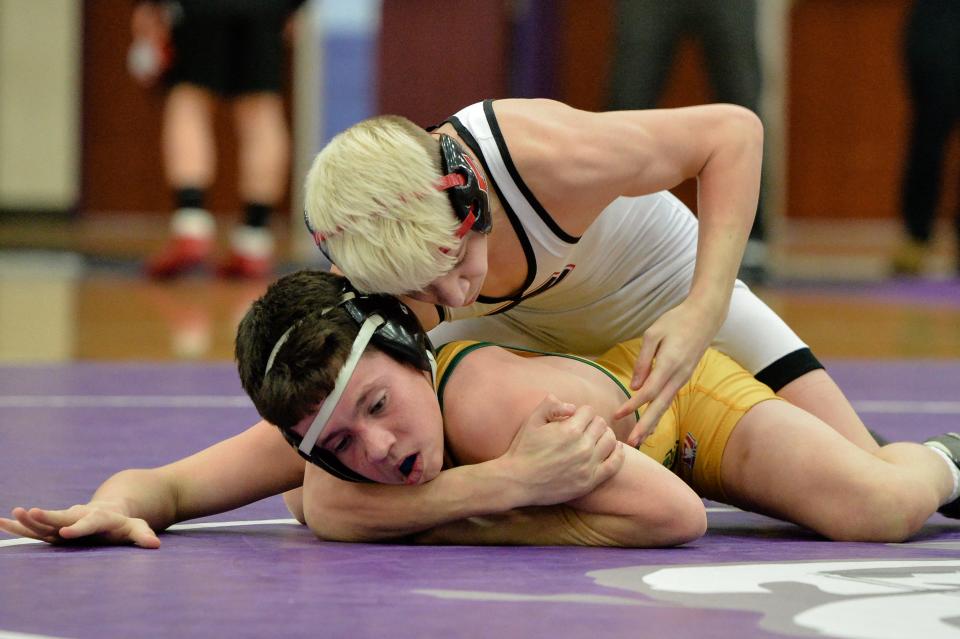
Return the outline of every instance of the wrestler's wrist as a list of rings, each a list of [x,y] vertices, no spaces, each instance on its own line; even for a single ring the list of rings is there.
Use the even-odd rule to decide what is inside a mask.
[[[540,483],[533,480],[529,477],[523,465],[517,463],[509,454],[487,462],[489,474],[492,480],[488,485],[492,490],[490,494],[497,507],[492,512],[500,512],[516,508],[539,504],[542,497],[539,490]]]
[[[724,295],[714,292],[697,295],[692,290],[690,294],[681,304],[698,318],[698,324],[715,329],[719,328],[728,311],[730,295]]]

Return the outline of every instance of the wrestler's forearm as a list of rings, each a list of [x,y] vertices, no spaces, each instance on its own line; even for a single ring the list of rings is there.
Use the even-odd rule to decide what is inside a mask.
[[[341,481],[308,466],[304,486],[304,512],[307,524],[318,537],[328,540],[360,542],[394,539],[457,520],[507,511],[532,502],[527,488],[515,478],[516,474],[502,458],[487,462],[450,469],[441,473],[432,481],[416,486],[397,486],[374,484],[355,484]]]
[[[685,543],[702,534],[705,518],[701,501],[686,484],[670,471],[638,451],[630,449],[622,466],[615,476],[589,493],[564,504],[550,506],[525,508],[443,524],[412,537],[417,543],[448,544],[551,545],[574,545],[628,547],[665,547]]]
[[[566,505],[531,507],[450,522],[411,536],[417,544],[452,545],[565,545],[619,547],[648,547],[662,545],[652,538],[648,539],[642,535],[642,529],[625,518],[579,512]]]
[[[726,313],[732,288],[755,215],[758,199],[763,140],[762,127],[757,118],[744,109],[728,109],[725,121],[717,126],[715,151],[706,162],[698,176],[698,202],[699,234],[696,266],[688,300],[700,306],[716,317],[719,325]]]
[[[127,516],[144,519],[157,532],[180,521],[227,511],[296,487],[302,482],[304,463],[286,443],[275,428],[263,420],[241,433],[182,459],[157,468],[125,470],[112,476],[97,489],[92,499],[116,504],[115,510]]]

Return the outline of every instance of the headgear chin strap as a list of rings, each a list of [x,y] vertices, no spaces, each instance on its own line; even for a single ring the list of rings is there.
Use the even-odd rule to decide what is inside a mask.
[[[372,481],[347,467],[332,452],[316,445],[348,384],[361,357],[370,342],[398,361],[409,363],[417,368],[431,373],[431,382],[436,383],[436,364],[432,345],[416,318],[405,305],[395,298],[383,295],[357,295],[350,285],[345,284],[340,302],[334,307],[323,309],[321,317],[340,306],[360,327],[347,358],[337,375],[334,388],[324,400],[318,413],[302,439],[291,430],[280,428],[283,435],[302,457],[340,479],[356,482]],[[280,349],[292,333],[304,320],[299,320],[282,334],[270,353],[264,376],[269,372]]]

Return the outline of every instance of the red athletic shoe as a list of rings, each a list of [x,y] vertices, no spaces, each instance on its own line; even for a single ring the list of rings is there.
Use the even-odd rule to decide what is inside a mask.
[[[182,236],[173,236],[160,252],[148,259],[145,268],[147,275],[154,279],[168,279],[177,277],[204,266],[212,250],[213,244],[211,239]]]
[[[230,249],[224,260],[218,265],[217,272],[218,276],[225,278],[242,279],[256,279],[267,278],[273,274],[274,239],[269,229],[261,227],[252,227],[244,225],[239,225],[232,229],[230,236]]]
[[[256,257],[245,256],[231,250],[217,268],[217,275],[222,278],[233,279],[260,279],[270,277],[273,273],[273,260],[267,257]]]

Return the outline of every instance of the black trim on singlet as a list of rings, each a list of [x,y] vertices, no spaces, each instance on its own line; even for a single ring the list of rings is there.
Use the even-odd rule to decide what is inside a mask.
[[[483,100],[483,110],[506,168],[513,179],[517,187],[543,222],[549,227],[552,232],[566,242],[574,244],[578,243],[580,236],[573,236],[563,230],[546,210],[525,183],[513,162],[506,143],[493,110],[493,99]]]
[[[467,146],[478,159],[486,172],[488,181],[492,184],[508,219],[521,245],[527,264],[527,273],[519,291],[515,294],[502,297],[479,296],[477,301],[482,303],[493,304],[504,302],[513,302],[518,303],[523,300],[523,295],[536,278],[537,268],[536,257],[529,239],[518,217],[511,207],[492,175],[487,162],[476,140],[456,116],[451,116],[446,122],[450,123]]]
[[[609,377],[624,393],[628,399],[632,396],[631,391],[611,372],[597,363],[589,359],[570,354],[544,351],[515,346],[509,346],[486,341],[474,343],[460,350],[450,361],[444,370],[437,389],[437,396],[441,412],[443,412],[443,395],[447,381],[453,370],[466,355],[480,348],[494,346],[509,351],[516,351],[530,353],[545,356],[561,357],[574,360],[588,365],[600,371]],[[438,354],[452,343],[446,343],[437,350]],[[640,420],[640,413],[638,408],[634,413],[637,420]]]
[[[500,314],[509,311],[528,299],[532,298],[547,290],[557,285],[573,271],[569,269],[565,269],[556,277],[544,281],[540,286],[535,289],[525,293],[518,297],[511,300],[507,303],[493,311],[484,314],[484,316],[490,316]]]
[[[808,347],[804,347],[782,357],[766,367],[754,375],[757,380],[767,385],[775,392],[779,392],[784,386],[809,372],[825,368]]]

